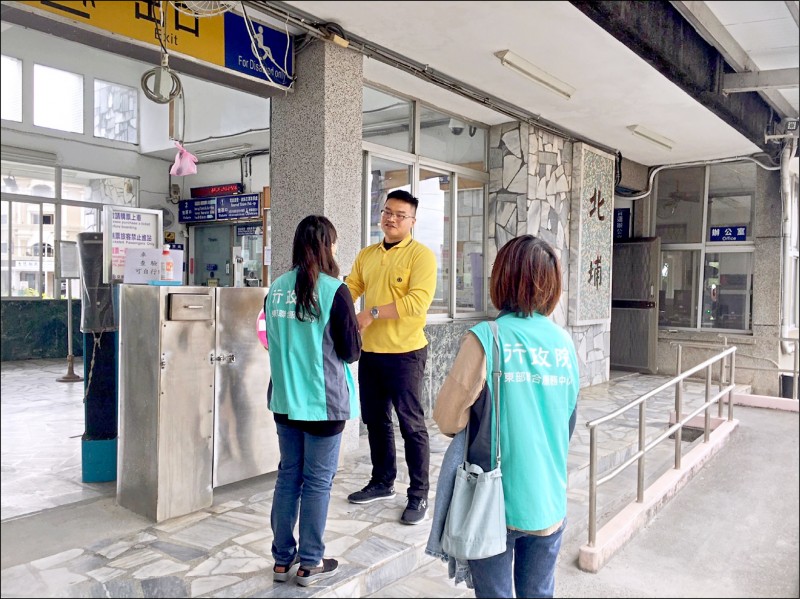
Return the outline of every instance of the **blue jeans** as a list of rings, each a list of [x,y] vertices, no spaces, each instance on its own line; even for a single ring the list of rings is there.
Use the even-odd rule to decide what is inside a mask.
[[[479,560],[469,560],[476,598],[489,597],[506,598],[515,597],[553,597],[555,585],[555,571],[557,559],[561,544],[565,521],[561,528],[551,535],[543,537],[512,530],[508,531],[506,551],[499,555]],[[513,560],[513,581],[516,595],[512,594],[512,558]]]
[[[280,460],[271,513],[271,525],[273,533],[272,554],[276,564],[290,564],[299,553],[301,566],[314,567],[322,561],[325,547],[323,540],[332,486],[337,467],[341,437],[341,433],[329,437],[313,435],[287,425],[276,423],[279,442]],[[299,514],[299,548],[294,536],[294,530]]]

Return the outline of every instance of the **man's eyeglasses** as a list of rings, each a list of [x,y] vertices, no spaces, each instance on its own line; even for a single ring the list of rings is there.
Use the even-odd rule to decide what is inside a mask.
[[[395,213],[385,209],[382,209],[380,212],[384,219],[390,219],[395,218],[398,222],[402,222],[407,219],[411,219],[416,217],[407,215]]]

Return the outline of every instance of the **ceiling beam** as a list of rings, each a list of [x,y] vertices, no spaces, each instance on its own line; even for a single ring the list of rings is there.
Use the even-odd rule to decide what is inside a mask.
[[[765,133],[774,129],[781,119],[768,102],[755,92],[726,95],[722,93],[723,75],[732,71],[719,51],[702,37],[670,2],[571,0],[571,4],[630,49],[665,77],[769,155],[776,154],[777,146],[764,141]]]
[[[697,0],[678,0],[670,2],[692,26],[703,39],[714,47],[737,73],[758,72],[758,68],[752,61],[747,53],[708,7],[706,2]],[[798,113],[783,95],[774,89],[760,90],[746,90],[756,91],[782,115],[786,117],[797,117]],[[793,17],[797,22],[797,0],[785,0]]]
[[[774,89],[788,89],[800,86],[800,68],[787,68],[767,71],[760,71],[745,73],[731,73],[723,75],[723,94],[752,91],[762,91]]]

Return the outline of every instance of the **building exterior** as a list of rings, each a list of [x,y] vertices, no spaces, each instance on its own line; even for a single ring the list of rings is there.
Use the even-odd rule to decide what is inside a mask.
[[[25,330],[13,324],[23,312],[35,323],[41,299],[62,297],[58,241],[73,241],[79,231],[101,231],[103,204],[162,210],[166,238],[188,249],[186,284],[244,284],[244,278],[265,286],[288,267],[295,223],[310,212],[328,215],[340,231],[339,259],[346,274],[361,246],[379,241],[378,214],[387,192],[403,187],[421,199],[415,236],[435,252],[439,266],[437,289],[426,329],[431,345],[426,383],[429,410],[466,329],[494,313],[488,300],[488,277],[496,252],[510,237],[530,233],[544,238],[559,251],[564,269],[564,296],[553,318],[571,332],[579,355],[582,387],[608,380],[612,368],[674,373],[675,343],[738,344],[737,382],[751,383],[755,393],[778,394],[777,367],[789,367],[794,356],[782,338],[798,335],[797,136],[788,128],[797,118],[797,4],[791,3],[714,3],[768,6],[781,46],[790,47],[788,65],[758,67],[756,54],[736,54],[726,36],[748,19],[727,26],[725,14],[690,12],[685,3],[427,3],[419,15],[415,3],[246,2],[247,11],[195,17],[174,11],[173,3],[63,3],[9,2],[3,4],[2,291],[4,360],[25,357]],[[192,188],[238,183],[244,192],[263,194],[257,218],[191,220],[182,209]],[[152,83],[144,77],[167,53],[183,94],[163,103],[152,101]],[[190,43],[204,38],[215,18],[225,27],[225,51],[240,58],[223,64]],[[177,138],[199,157],[197,176],[169,176]],[[615,259],[624,242],[657,238],[647,264]],[[740,91],[727,76],[756,69],[777,80]],[[646,297],[625,295],[628,281],[643,279],[648,269],[657,271]],[[685,348],[682,364],[700,362],[714,349]],[[154,91],[169,97],[172,80]],[[151,37],[161,30],[164,50]],[[237,259],[247,267],[237,280]]]

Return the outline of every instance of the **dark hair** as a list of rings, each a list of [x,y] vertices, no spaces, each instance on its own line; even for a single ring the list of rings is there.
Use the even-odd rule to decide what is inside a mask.
[[[497,309],[529,316],[536,312],[546,316],[552,313],[559,301],[562,289],[560,262],[553,248],[546,242],[531,235],[524,235],[512,239],[499,250],[492,271],[490,293],[491,301]]]
[[[387,200],[392,199],[398,200],[412,205],[416,213],[419,203],[418,199],[408,192],[403,190],[394,190],[387,195]]]
[[[330,220],[323,216],[312,215],[304,218],[297,227],[294,238],[292,254],[292,266],[297,269],[297,275],[295,287],[296,299],[295,313],[298,320],[305,321],[308,316],[310,320],[321,315],[318,300],[315,293],[316,283],[321,272],[333,277],[338,277],[340,271],[333,255],[332,245],[337,242],[337,232]]]

